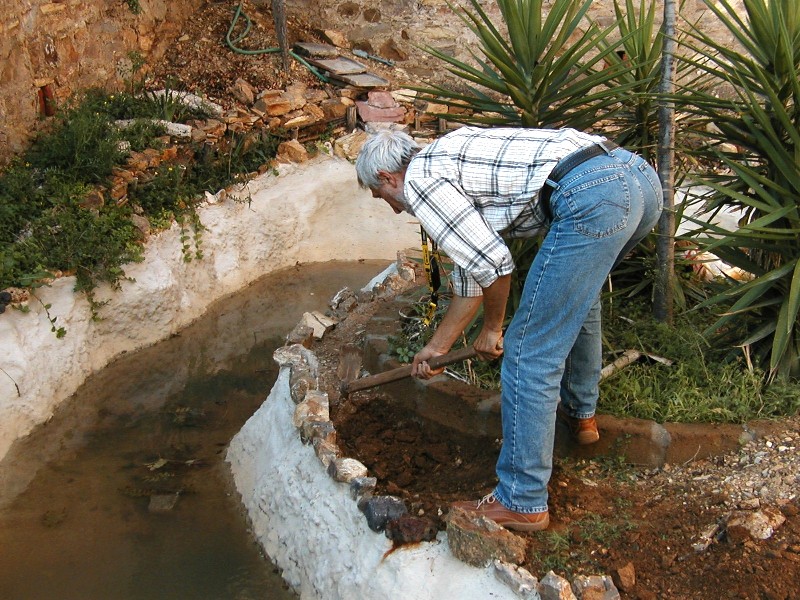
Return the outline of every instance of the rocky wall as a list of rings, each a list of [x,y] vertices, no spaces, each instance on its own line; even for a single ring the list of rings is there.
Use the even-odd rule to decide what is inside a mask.
[[[160,56],[174,38],[182,23],[204,0],[69,0],[1,0],[0,5],[0,165],[25,148],[28,139],[41,123],[49,103],[60,104],[75,91],[95,86],[118,87],[130,73],[129,53],[134,51],[151,60]],[[136,15],[131,8],[139,5],[141,11]]]
[[[130,73],[129,53],[135,51],[151,62],[165,52],[177,35],[184,20],[206,0],[4,0],[0,4],[0,165],[24,148],[31,135],[41,123],[49,102],[61,103],[75,91],[93,86],[118,86]],[[475,36],[453,13],[446,0],[393,0],[377,3],[366,0],[287,0],[287,14],[319,25],[319,32],[337,45],[359,49],[396,62],[394,81],[403,83],[438,80],[445,75],[441,63],[430,58],[420,47],[431,47],[467,61],[477,42]],[[725,30],[701,0],[686,0],[682,14],[687,21],[698,21],[703,30],[719,38],[727,37]],[[613,0],[600,0],[592,3],[588,16],[602,26],[613,22]],[[480,4],[496,23],[503,22],[496,2],[481,0]],[[254,4],[271,11],[271,0],[254,0]],[[130,7],[137,5],[142,8],[137,15]]]

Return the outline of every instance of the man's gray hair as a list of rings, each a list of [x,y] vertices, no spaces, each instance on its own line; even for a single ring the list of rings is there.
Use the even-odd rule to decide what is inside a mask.
[[[421,148],[412,137],[401,131],[384,130],[371,135],[364,144],[356,160],[356,172],[360,186],[364,188],[377,188],[381,186],[377,171],[382,170],[391,173],[397,173],[403,171]]]

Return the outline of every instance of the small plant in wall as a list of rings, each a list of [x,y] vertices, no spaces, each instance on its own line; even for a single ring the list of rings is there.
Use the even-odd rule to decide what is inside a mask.
[[[139,0],[125,0],[125,2],[132,13],[137,15],[142,12],[142,8]]]

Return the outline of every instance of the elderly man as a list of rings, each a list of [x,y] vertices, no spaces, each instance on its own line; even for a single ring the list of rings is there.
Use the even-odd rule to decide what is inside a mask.
[[[426,346],[414,356],[412,374],[423,379],[437,374],[426,361],[449,350],[483,303],[483,326],[473,346],[481,358],[489,360],[504,354],[501,373],[503,441],[496,468],[498,483],[493,492],[480,500],[454,503],[458,507],[479,513],[512,530],[533,531],[546,529],[549,523],[547,486],[551,475],[554,437],[557,413],[580,444],[591,444],[600,439],[595,419],[601,363],[600,291],[613,266],[653,228],[662,210],[662,188],[654,169],[640,157],[601,137],[570,129],[476,128],[463,126],[422,148],[406,133],[386,130],[368,138],[355,162],[359,183],[387,202],[396,213],[406,212],[417,217],[428,234],[454,262],[452,281],[455,294],[444,317]],[[545,235],[526,278],[520,305],[504,335],[502,328],[514,265],[505,238]]]

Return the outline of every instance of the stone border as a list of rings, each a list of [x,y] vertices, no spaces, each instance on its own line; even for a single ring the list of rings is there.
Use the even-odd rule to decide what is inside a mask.
[[[540,580],[516,564],[525,559],[522,539],[484,519],[464,519],[464,513],[453,514],[446,532],[430,531],[425,520],[411,516],[400,497],[374,495],[377,481],[358,460],[342,456],[330,416],[328,395],[319,389],[319,365],[315,354],[300,342],[278,349],[273,356],[280,366],[280,375],[267,400],[232,441],[226,457],[257,537],[269,556],[283,571],[285,580],[304,598],[375,598],[398,597],[431,598],[572,598],[595,594],[605,598],[620,598],[611,576],[576,577],[571,584],[551,571]],[[598,418],[605,442],[588,448],[569,445],[565,431],[557,432],[558,452],[584,458],[611,452],[624,455],[628,461],[655,468],[730,451],[771,431],[770,422],[756,422],[744,426],[667,424],[602,415]],[[497,436],[500,430],[499,395],[439,377],[427,382],[406,379],[387,385],[395,397],[419,398],[414,407],[421,416],[457,429]],[[369,321],[365,334],[364,367],[371,373],[400,365],[388,355],[388,337],[397,331],[397,312],[412,303],[421,290],[417,287],[382,302]],[[394,271],[384,281],[383,290],[406,288]],[[287,339],[299,340],[306,325],[302,320]],[[334,314],[342,300],[354,301],[340,292],[331,303]],[[393,268],[403,274],[400,260]]]
[[[524,560],[525,540],[485,519],[463,518],[445,533],[432,530],[426,520],[409,515],[402,498],[374,495],[377,481],[358,460],[342,456],[330,416],[328,394],[319,389],[320,365],[314,352],[301,343],[290,343],[273,353],[281,372],[268,398],[231,441],[226,458],[257,538],[270,558],[282,569],[285,581],[305,599],[371,598],[459,599],[511,598],[572,597],[573,589],[579,598],[591,588],[609,599],[620,597],[609,576],[576,577],[571,584],[551,571],[541,581],[516,564]],[[381,289],[390,290],[404,287],[399,273],[389,273]],[[371,322],[385,326],[393,308],[381,308]],[[289,336],[290,340],[309,327],[302,320]],[[381,335],[372,331],[367,338],[380,346]],[[392,307],[408,302],[401,297],[386,305]]]

